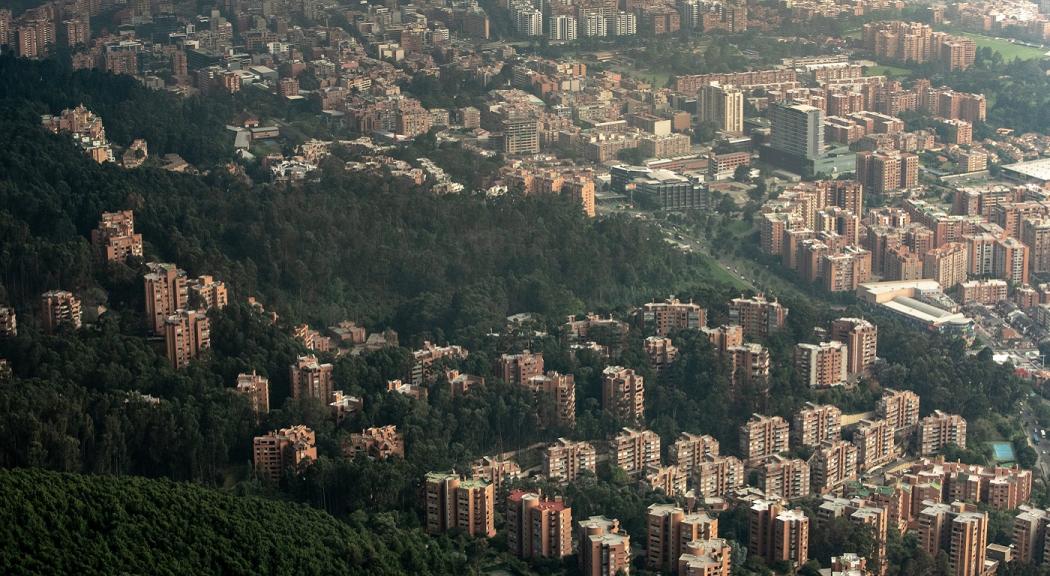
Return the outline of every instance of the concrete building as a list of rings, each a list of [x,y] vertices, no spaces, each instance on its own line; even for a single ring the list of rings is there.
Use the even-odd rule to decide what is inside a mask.
[[[1046,510],[1027,506],[1021,506],[1014,520],[1012,535],[1012,543],[1017,561],[1024,564],[1040,565],[1044,562],[1045,556],[1047,528],[1050,518]]]
[[[985,565],[988,524],[987,513],[977,511],[975,506],[956,502],[952,504],[934,504],[923,509],[919,514],[917,520],[917,528],[920,544],[927,552],[935,555],[941,550],[948,552],[948,573],[952,576],[980,576],[985,573]]]
[[[840,409],[833,405],[818,405],[808,402],[794,416],[792,426],[792,441],[799,446],[817,447],[826,441],[838,441],[841,436],[841,420],[842,414]]]
[[[901,391],[885,388],[876,408],[877,416],[886,421],[891,429],[895,432],[910,432],[919,422],[920,397],[913,392],[905,390]]]
[[[578,535],[579,547],[578,554],[580,570],[583,576],[616,576],[629,574],[631,561],[630,535],[620,530],[618,520],[607,518],[603,516],[593,516],[578,523]]]
[[[746,482],[746,478],[744,464],[737,458],[733,456],[706,456],[694,466],[695,478],[694,490],[698,497],[705,498],[726,497],[733,491],[744,486]]]
[[[896,454],[894,436],[894,431],[884,419],[876,420],[861,420],[854,434],[853,442],[857,449],[858,466],[862,471],[866,472],[890,462],[895,458]]]
[[[454,529],[459,529],[473,537],[491,537],[496,535],[494,523],[494,490],[492,484],[481,480],[464,480],[454,472],[449,473],[429,472],[424,479],[424,495],[425,527],[428,534],[435,535]]]
[[[547,479],[554,482],[573,482],[578,478],[581,472],[587,471],[594,475],[596,468],[596,450],[590,443],[582,441],[572,441],[564,438],[560,438],[544,451],[542,472]]]
[[[189,308],[189,293],[186,274],[183,270],[178,269],[174,264],[152,262],[147,264],[149,271],[144,277],[146,313],[147,320],[150,324],[151,332],[155,335],[163,335],[166,319],[178,310]]]
[[[768,496],[774,496],[790,500],[804,497],[810,495],[811,483],[811,474],[810,467],[806,461],[797,458],[793,459],[777,455],[768,457],[758,468],[758,487]]]
[[[247,398],[253,411],[257,419],[268,413],[270,408],[269,395],[269,381],[266,377],[259,375],[254,370],[250,373],[242,373],[237,376],[236,387],[237,392]]]
[[[847,379],[848,351],[846,345],[838,341],[832,341],[815,344],[801,343],[796,345],[795,354],[795,371],[810,388],[828,388],[845,384]]]
[[[576,408],[574,374],[561,374],[555,371],[548,371],[545,375],[535,376],[528,379],[527,386],[533,392],[539,412],[539,419],[542,426],[549,428],[560,428],[571,429],[575,427],[576,418],[575,414]]]
[[[952,242],[932,249],[924,255],[923,275],[936,281],[947,291],[967,280],[969,264],[968,249],[966,244],[959,242]]]
[[[76,330],[82,326],[82,312],[80,299],[68,291],[60,290],[52,290],[42,294],[40,302],[41,310],[40,318],[43,332],[54,333],[64,328]],[[12,313],[8,318],[14,318]]]
[[[713,123],[718,131],[730,134],[743,134],[743,114],[744,108],[743,93],[738,87],[712,82],[701,87],[698,93],[698,118],[701,123]]]
[[[858,476],[858,451],[855,445],[843,440],[826,440],[815,449],[809,461],[812,491],[820,495],[834,493],[842,489],[848,482],[855,481]]]
[[[210,348],[210,321],[204,311],[194,310],[178,310],[166,319],[164,327],[164,335],[167,357],[173,368],[180,369],[186,366],[203,351]]]
[[[507,482],[523,477],[522,468],[513,460],[508,458],[502,459],[495,457],[484,456],[471,464],[471,478],[475,480],[484,480],[493,484],[497,498],[504,498],[508,491]]]
[[[318,458],[314,432],[305,426],[299,425],[292,427],[273,431],[265,435],[255,437],[253,443],[253,460],[256,475],[264,481],[275,484],[279,482],[286,469],[293,468],[297,470]]]
[[[819,108],[804,104],[785,104],[771,106],[772,131],[771,136],[771,147],[786,156],[797,159],[801,163],[806,160],[815,160],[823,153],[824,143],[823,111]]]
[[[188,286],[191,304],[194,307],[205,310],[218,309],[222,309],[226,307],[228,303],[228,293],[224,282],[215,279],[209,275],[203,275],[191,281]]]
[[[662,302],[653,302],[645,304],[642,309],[641,316],[644,330],[664,337],[674,331],[689,329],[698,330],[706,326],[706,310],[693,302],[683,303],[672,297]]]
[[[740,443],[741,451],[748,462],[758,462],[767,457],[787,451],[789,447],[789,423],[779,416],[768,416],[753,414],[751,419],[740,427]]]
[[[930,415],[920,420],[918,431],[918,446],[920,455],[925,456],[940,453],[948,444],[953,444],[961,448],[966,448],[966,432],[967,424],[965,419],[960,415],[950,414],[937,410]]]
[[[721,354],[726,354],[729,348],[738,347],[744,344],[742,327],[738,325],[724,325],[714,328],[703,328],[700,330],[707,335],[712,346]]]
[[[521,490],[514,490],[507,497],[506,525],[507,543],[510,550],[517,557],[525,559],[546,558],[560,559],[572,554],[572,511],[561,498],[546,498],[537,493],[528,493]]]
[[[856,177],[862,184],[866,193],[884,197],[896,195],[897,191],[913,188],[918,184],[918,156],[909,152],[891,151],[865,151],[857,152],[856,159]]]
[[[701,512],[688,514],[682,509],[672,504],[653,504],[648,507],[647,522],[646,566],[648,570],[672,572],[677,569],[677,560],[685,551],[688,544],[695,540],[705,540],[718,537],[718,520]]]
[[[692,473],[705,458],[719,456],[720,446],[718,440],[709,435],[699,435],[682,432],[671,448],[669,457],[671,462],[688,474]]]
[[[131,256],[141,258],[143,254],[142,236],[134,232],[134,216],[131,210],[116,212],[103,212],[98,227],[92,231],[91,236],[92,243],[99,257],[106,262],[124,262]]]
[[[405,453],[404,438],[394,425],[386,425],[386,426],[366,428],[359,433],[352,433],[347,444],[343,450],[344,456],[351,459],[363,456],[375,460],[384,460],[394,457],[404,458]]]
[[[677,563],[677,568],[679,576],[729,576],[732,570],[731,547],[726,539],[716,538],[718,539],[695,540],[687,544]]]
[[[671,339],[666,337],[652,336],[646,338],[643,344],[648,366],[659,375],[663,371],[677,358],[678,350],[673,344]]]
[[[780,330],[785,326],[788,309],[784,307],[776,300],[768,301],[762,294],[751,298],[733,298],[728,305],[730,323],[742,326],[744,339],[752,341],[765,339],[771,334]]]
[[[320,363],[315,355],[298,356],[296,363],[290,367],[291,388],[292,398],[296,400],[310,398],[326,403],[330,402],[334,390],[333,365],[328,363]]]
[[[612,441],[613,461],[617,467],[623,470],[629,475],[638,475],[645,471],[648,466],[660,466],[660,436],[651,430],[637,430],[625,427]]]
[[[767,564],[786,562],[795,567],[800,566],[808,561],[809,534],[809,519],[801,509],[787,510],[777,500],[758,500],[751,503],[749,511],[749,533],[748,552],[764,559]]]
[[[877,358],[877,326],[871,322],[860,318],[838,318],[831,323],[830,337],[834,340],[844,343],[847,348],[847,371],[850,375],[867,373]]]
[[[753,394],[766,395],[768,391],[768,384],[771,362],[768,350],[760,344],[752,343],[747,343],[742,345],[728,348],[726,352],[730,366],[730,374],[732,389],[735,394]]]
[[[503,354],[499,361],[499,375],[507,383],[518,385],[525,385],[532,377],[544,375],[544,362],[542,353],[531,353],[528,349],[518,354]]]
[[[602,406],[605,411],[613,414],[619,421],[634,424],[644,424],[644,379],[633,370],[619,366],[608,366],[602,372]]]

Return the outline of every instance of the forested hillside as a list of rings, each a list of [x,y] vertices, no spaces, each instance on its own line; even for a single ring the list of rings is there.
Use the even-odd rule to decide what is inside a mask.
[[[146,479],[62,474],[37,470],[0,470],[0,572],[8,575],[95,574],[201,574],[256,575],[283,574],[314,575],[463,574],[464,556],[454,553],[451,541],[429,539],[418,529],[400,528],[390,516],[357,514],[342,522],[320,511],[304,506],[252,497],[227,495],[193,485]]]

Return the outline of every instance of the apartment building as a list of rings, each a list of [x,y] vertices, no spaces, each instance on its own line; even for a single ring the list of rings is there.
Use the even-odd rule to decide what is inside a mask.
[[[80,300],[72,292],[61,290],[52,290],[42,294],[40,300],[41,312],[40,316],[43,332],[53,333],[65,328],[76,330],[82,326],[82,313]],[[13,318],[13,314],[8,318]]]
[[[845,344],[847,349],[847,374],[856,374],[867,373],[877,358],[877,326],[871,322],[860,318],[840,318],[832,321],[830,333],[831,339]]]
[[[297,356],[297,362],[290,367],[291,391],[293,400],[312,398],[326,403],[330,402],[334,388],[333,365],[328,363],[320,363],[315,355]]]
[[[143,248],[142,235],[134,232],[134,216],[131,210],[117,212],[103,212],[98,227],[91,232],[91,238],[92,244],[99,258],[107,262],[126,262],[127,258],[132,256],[141,258],[143,254]]]
[[[682,509],[673,504],[653,504],[648,507],[647,517],[646,569],[653,571],[674,571],[677,567],[677,560],[684,553],[686,545],[695,540],[705,540],[718,537],[718,520],[702,512],[688,514]]]
[[[726,351],[730,367],[730,379],[733,391],[737,393],[760,394],[764,395],[767,391],[771,362],[768,350],[764,346],[754,343],[748,343],[738,346],[730,347]]]
[[[155,335],[162,335],[167,318],[181,309],[189,308],[189,292],[186,273],[173,264],[167,263],[150,262],[146,265],[150,272],[144,275],[146,315],[151,331]]]
[[[601,516],[593,516],[588,519],[580,521],[577,529],[579,546],[578,553],[579,565],[582,576],[616,576],[629,573],[631,560],[630,535],[620,530],[619,521]]]
[[[555,371],[549,371],[545,374],[528,378],[526,385],[533,393],[538,407],[540,424],[547,428],[563,428],[570,429],[575,427],[576,417],[576,400],[574,374],[562,374]]]
[[[762,294],[751,298],[733,298],[728,305],[730,324],[738,325],[742,327],[744,339],[751,341],[765,339],[771,334],[780,330],[785,326],[788,309],[784,307],[777,301],[768,301]]]
[[[709,435],[700,435],[682,432],[671,448],[669,457],[671,462],[688,474],[692,473],[703,459],[707,457],[715,457],[719,456],[720,445],[717,439]]]
[[[352,433],[347,444],[343,448],[344,456],[351,459],[363,456],[375,460],[384,460],[394,457],[404,458],[405,453],[404,438],[395,425],[388,425],[379,427],[369,427],[358,433]]]
[[[194,307],[206,310],[215,309],[222,309],[226,307],[228,303],[228,293],[224,282],[215,279],[209,275],[203,275],[189,282],[188,286],[191,304]]]
[[[236,385],[237,392],[247,398],[254,413],[257,419],[268,413],[270,408],[269,395],[269,382],[268,378],[258,374],[254,370],[250,373],[241,373],[237,376]]]
[[[733,550],[726,539],[717,538],[704,540],[695,540],[687,544],[677,563],[677,568],[679,576],[730,576],[732,568],[731,554]]]
[[[818,405],[808,402],[794,415],[792,426],[792,441],[799,446],[817,447],[826,441],[838,441],[841,436],[841,410],[833,405]]]
[[[920,455],[925,456],[940,453],[948,444],[953,444],[962,448],[966,448],[966,420],[959,415],[949,414],[937,410],[930,415],[920,420],[918,431],[918,446]]]
[[[885,419],[873,420],[865,419],[860,421],[854,435],[853,442],[857,449],[858,466],[862,471],[866,472],[890,462],[895,458],[896,454],[894,436],[894,432]]]
[[[769,456],[785,452],[789,449],[789,423],[779,416],[767,416],[755,414],[746,423],[741,426],[739,435],[741,451],[748,462],[757,462]]]
[[[167,318],[164,325],[164,337],[167,357],[173,368],[180,369],[186,366],[206,349],[210,348],[210,321],[204,311],[196,310],[178,310]]]
[[[649,466],[660,466],[660,436],[651,430],[637,430],[625,427],[612,441],[613,461],[617,467],[623,470],[629,475],[638,475],[644,472]]]
[[[0,336],[10,337],[17,336],[18,332],[17,327],[17,315],[13,307],[0,306]]]
[[[520,558],[527,559],[549,558],[554,559],[564,558],[572,553],[572,510],[561,498],[547,498],[538,493],[530,493],[520,490],[514,490],[507,496],[506,523],[507,544],[512,554]]]
[[[790,500],[804,497],[809,495],[811,487],[811,473],[809,464],[805,460],[788,458],[778,455],[768,457],[757,469],[758,475],[758,486],[768,496],[774,496]]]
[[[474,537],[491,537],[495,535],[494,516],[494,490],[490,483],[480,480],[465,480],[455,473],[429,472],[424,479],[424,492],[425,526],[428,534],[437,535],[452,529],[459,529]]]
[[[273,431],[265,435],[255,437],[253,443],[253,460],[256,475],[262,480],[275,484],[279,482],[286,469],[292,468],[297,469],[317,459],[314,431],[304,425],[291,426],[293,427]]]
[[[543,460],[543,474],[548,480],[556,482],[574,482],[584,470],[594,474],[596,470],[596,450],[590,443],[582,441],[572,441],[560,437],[555,443],[545,449]]]
[[[901,391],[885,388],[876,408],[876,415],[887,422],[890,428],[895,432],[909,432],[918,424],[919,420],[920,397],[912,391]]]
[[[620,366],[608,366],[602,372],[602,405],[604,410],[614,415],[619,421],[634,424],[644,424],[644,378],[631,369]]]
[[[706,310],[693,302],[684,303],[673,297],[661,302],[653,302],[642,305],[641,318],[644,330],[664,337],[674,331],[689,329],[699,330],[707,325]]]
[[[745,485],[746,479],[744,463],[734,456],[706,456],[694,467],[695,479],[694,490],[697,496],[703,498],[726,497],[734,490]]]
[[[848,482],[855,481],[858,476],[858,451],[856,446],[843,440],[836,439],[823,441],[814,451],[808,462],[810,467],[810,476],[812,491],[821,495],[835,493],[843,488]]]
[[[846,344],[838,341],[830,341],[817,344],[800,343],[796,345],[795,354],[795,371],[810,388],[828,388],[845,384],[847,379],[848,352]]]
[[[922,509],[917,518],[917,528],[920,544],[927,552],[936,555],[941,549],[948,553],[948,574],[952,576],[980,576],[985,573],[985,569],[988,523],[987,513],[977,511],[975,506],[956,502],[952,504],[935,504]]]
[[[533,353],[528,350],[516,354],[503,354],[499,361],[499,376],[507,383],[518,385],[525,385],[531,378],[544,375],[544,362],[542,353]]]
[[[794,566],[800,566],[808,561],[809,535],[809,519],[801,509],[787,510],[777,500],[757,500],[752,503],[749,512],[749,536],[748,549],[749,553],[765,559],[767,564],[786,562]]]
[[[671,339],[666,337],[650,336],[645,339],[643,344],[648,366],[655,372],[659,374],[667,368],[677,358],[678,350],[673,344]]]

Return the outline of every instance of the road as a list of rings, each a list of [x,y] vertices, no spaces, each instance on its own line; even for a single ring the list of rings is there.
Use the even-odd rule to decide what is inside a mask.
[[[1037,452],[1038,458],[1036,467],[1044,478],[1050,478],[1050,440],[1047,439],[1041,440],[1039,444],[1033,443],[1033,437],[1040,435],[1041,428],[1038,424],[1032,404],[1045,401],[1038,396],[1031,396],[1023,403],[1020,415],[1024,424],[1024,430],[1028,438],[1028,442]]]

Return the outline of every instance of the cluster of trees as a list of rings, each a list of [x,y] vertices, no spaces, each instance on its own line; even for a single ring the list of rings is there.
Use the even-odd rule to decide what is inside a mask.
[[[273,574],[342,575],[417,574],[432,575],[467,573],[463,542],[427,538],[420,529],[403,527],[393,515],[356,513],[341,521],[310,507],[248,496],[235,496],[184,483],[102,475],[86,476],[25,469],[0,471],[0,494],[5,504],[0,511],[0,571],[9,574],[110,573],[117,567],[124,573],[180,574]]]

